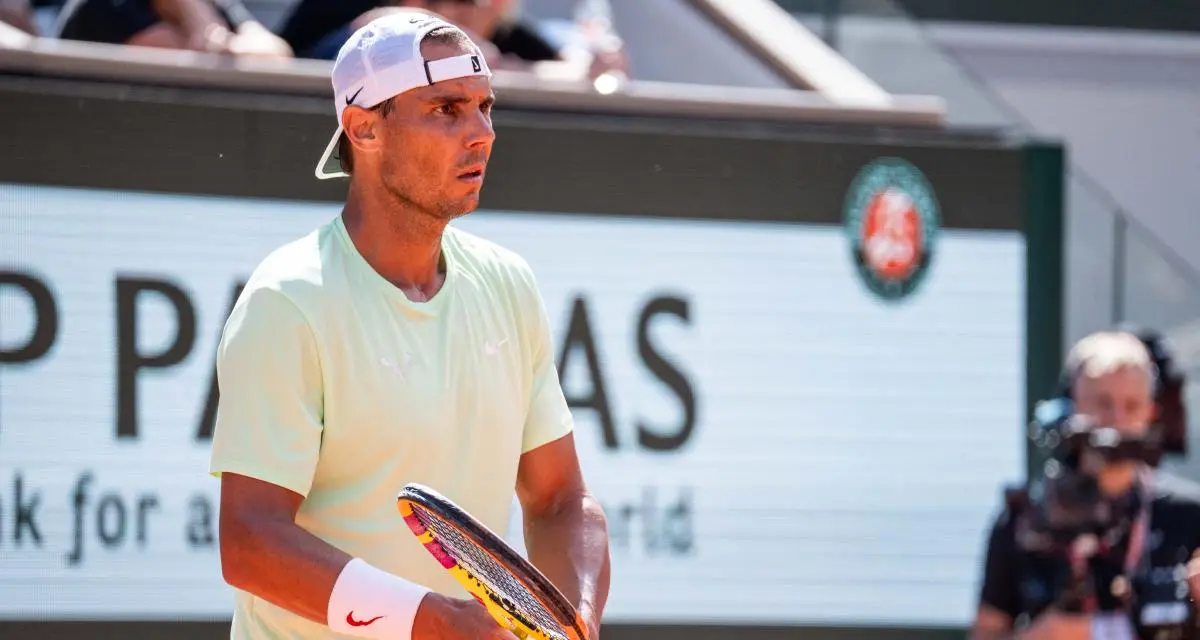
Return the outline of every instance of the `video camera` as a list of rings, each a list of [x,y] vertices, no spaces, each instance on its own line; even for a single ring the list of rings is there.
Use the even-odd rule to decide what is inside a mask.
[[[1129,606],[1128,593],[1120,595],[1108,589],[1099,589],[1092,572],[1095,565],[1119,566],[1123,561],[1118,543],[1129,536],[1135,524],[1139,503],[1126,496],[1115,498],[1104,495],[1100,486],[1100,471],[1105,465],[1125,461],[1151,463],[1160,456],[1161,442],[1154,428],[1144,437],[1129,437],[1113,427],[1096,423],[1087,417],[1073,413],[1071,403],[1060,398],[1038,404],[1030,433],[1034,450],[1043,453],[1042,473],[1030,479],[1028,487],[1007,492],[1010,512],[1016,514],[1016,540],[1018,548],[1034,557],[1051,573],[1043,573],[1045,592],[1059,610],[1072,613],[1120,610]]]
[[[1038,404],[1030,435],[1036,450],[1044,454],[1043,475],[1032,479],[1029,489],[1030,532],[1043,538],[1034,543],[1049,549],[1068,545],[1081,535],[1090,534],[1102,537],[1125,528],[1131,521],[1131,515],[1117,503],[1104,497],[1099,486],[1099,472],[1104,465],[1125,461],[1155,464],[1162,454],[1161,429],[1151,428],[1144,437],[1129,437],[1113,427],[1098,424],[1088,417],[1071,413],[1071,404],[1058,399]]]

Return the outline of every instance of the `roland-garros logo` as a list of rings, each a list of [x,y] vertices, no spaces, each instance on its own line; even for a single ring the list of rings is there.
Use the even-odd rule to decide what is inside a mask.
[[[883,300],[896,301],[911,295],[919,288],[932,264],[940,222],[939,206],[931,185],[919,169],[900,158],[881,158],[870,163],[860,171],[850,186],[844,205],[844,222],[853,260],[861,280],[871,292]]]

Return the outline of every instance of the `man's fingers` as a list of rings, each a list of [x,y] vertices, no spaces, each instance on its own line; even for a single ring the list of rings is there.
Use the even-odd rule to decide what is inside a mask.
[[[483,605],[479,605],[479,612],[482,617],[484,626],[488,632],[486,636],[487,640],[520,640],[520,638],[514,634],[499,621],[494,618]]]
[[[476,628],[483,640],[520,640],[522,639],[505,627],[503,623],[494,618],[484,604],[475,599],[470,599],[471,606],[469,610],[476,618],[469,623]]]
[[[483,635],[486,640],[521,640],[485,611],[482,616],[486,619],[481,619],[482,629]]]

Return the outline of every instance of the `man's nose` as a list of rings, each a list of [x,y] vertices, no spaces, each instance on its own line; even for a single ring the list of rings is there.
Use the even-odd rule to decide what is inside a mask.
[[[1109,410],[1101,413],[1100,420],[1101,425],[1118,427],[1123,426],[1123,417],[1119,411],[1115,410]]]
[[[482,112],[478,112],[471,120],[466,138],[466,147],[471,148],[490,145],[495,140],[495,131],[490,116]]]

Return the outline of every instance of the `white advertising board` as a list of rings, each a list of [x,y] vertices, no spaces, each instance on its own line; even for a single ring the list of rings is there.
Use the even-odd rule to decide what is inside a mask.
[[[455,224],[521,252],[537,271],[564,364],[563,385],[575,404],[579,450],[590,483],[607,507],[613,542],[614,575],[607,619],[614,622],[962,625],[972,613],[985,530],[1000,498],[1000,485],[1021,477],[1024,388],[1024,242],[1018,233],[940,230],[933,261],[920,287],[901,301],[885,301],[863,286],[843,227],[619,218],[480,211]],[[216,542],[217,482],[206,474],[208,443],[201,434],[210,394],[216,340],[237,286],[267,252],[336,216],[338,206],[0,185],[0,619],[220,619],[229,616],[230,592],[221,579]]]

